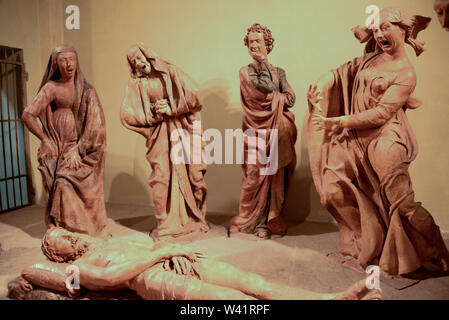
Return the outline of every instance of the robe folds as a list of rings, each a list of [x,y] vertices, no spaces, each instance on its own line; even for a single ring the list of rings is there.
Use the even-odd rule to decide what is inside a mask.
[[[101,104],[95,89],[85,80],[78,64],[74,81],[74,98],[73,105],[57,105],[52,94],[50,81],[57,80],[58,71],[55,60],[59,52],[74,51],[71,47],[63,45],[57,47],[52,54],[38,94],[30,105],[24,111],[40,118],[43,132],[48,139],[54,154],[42,154],[38,159],[39,164],[38,168],[42,175],[44,189],[48,195],[45,213],[45,220],[47,228],[55,226],[64,228],[70,231],[82,233],[94,236],[104,237],[108,235],[107,226],[107,218],[104,199],[104,175],[106,140],[105,118]],[[78,169],[70,168],[65,161],[77,153],[82,163]]]
[[[326,133],[316,128],[311,122],[312,112],[308,124],[308,146],[312,175],[323,206],[333,215],[337,222],[340,232],[339,253],[355,257],[364,268],[373,263],[389,274],[407,274],[415,271],[426,262],[442,257],[447,251],[440,232],[431,215],[415,200],[408,169],[409,165],[416,157],[418,150],[417,142],[406,115],[406,110],[418,107],[416,98],[410,95],[407,101],[396,101],[391,96],[383,98],[383,91],[394,86],[409,86],[413,92],[414,85],[401,75],[376,69],[372,64],[380,52],[374,52],[355,59],[332,71],[333,81],[323,88],[322,114],[327,117],[347,116],[351,125],[340,133],[329,138]]]
[[[144,136],[148,150],[146,157],[151,166],[152,172],[149,181],[152,191],[152,196],[156,213],[157,227],[151,234],[153,238],[157,240],[164,237],[175,237],[198,231],[205,232],[209,230],[205,217],[206,213],[206,200],[207,188],[204,178],[207,167],[199,155],[194,162],[194,141],[201,141],[201,130],[195,130],[194,122],[200,123],[202,105],[198,98],[198,88],[191,78],[179,68],[161,59],[149,49],[141,45],[139,48],[154,68],[160,74],[171,110],[171,116],[165,115],[161,118],[152,112],[147,78],[133,75],[129,80],[121,108],[121,118],[123,126]],[[175,145],[182,142],[178,140],[172,141],[171,136],[176,132],[184,131],[188,137],[189,145],[184,145],[185,155],[190,160],[177,163],[171,160],[170,154]],[[203,147],[202,141],[199,148],[196,152],[202,153]],[[131,71],[134,66],[130,65]]]
[[[285,71],[281,69],[266,65],[271,75],[269,81],[274,90],[270,92],[263,92],[256,88],[250,77],[249,65],[241,68],[239,72],[240,81],[241,101],[243,109],[243,120],[242,127],[243,133],[251,128],[260,139],[260,133],[266,130],[266,139],[264,145],[257,145],[257,149],[269,159],[268,163],[261,162],[258,154],[256,163],[251,163],[250,158],[251,150],[255,147],[245,135],[244,140],[244,162],[242,166],[243,180],[238,214],[231,221],[230,228],[231,232],[255,233],[260,229],[268,229],[270,233],[279,234],[285,233],[286,227],[281,216],[284,207],[290,179],[296,165],[296,155],[294,147],[297,136],[297,132],[293,114],[288,108],[293,106],[295,98],[294,93],[286,80]],[[277,164],[272,173],[264,174],[262,170],[266,170],[277,156]],[[273,146],[277,138],[277,150]],[[277,136],[272,134],[277,130]],[[277,151],[277,155],[273,153]]]

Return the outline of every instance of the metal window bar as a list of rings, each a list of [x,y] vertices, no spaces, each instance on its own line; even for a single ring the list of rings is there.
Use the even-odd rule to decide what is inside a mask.
[[[23,130],[23,125],[21,121],[21,115],[26,104],[25,87],[25,70],[23,62],[23,54],[21,49],[0,46],[0,124],[1,140],[0,138],[1,153],[0,160],[4,163],[0,164],[0,169],[3,173],[0,177],[0,213],[24,207],[30,204],[30,199],[31,183],[27,168],[29,167],[29,159],[26,155],[25,146],[28,142]]]

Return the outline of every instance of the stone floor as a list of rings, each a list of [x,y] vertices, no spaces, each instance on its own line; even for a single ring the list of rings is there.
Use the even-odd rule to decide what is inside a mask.
[[[254,272],[278,282],[318,292],[336,292],[344,289],[356,281],[364,278],[363,274],[356,272],[326,257],[326,254],[334,251],[338,240],[338,229],[332,224],[306,222],[291,224],[286,237],[272,240],[258,241],[230,238],[226,237],[226,229],[230,219],[229,215],[217,213],[208,213],[208,219],[212,230],[202,238],[188,245],[206,253],[209,257],[228,262],[245,270]],[[39,206],[32,206],[0,215],[0,299],[7,299],[7,283],[17,277],[23,268],[45,259],[40,250],[40,240],[45,232],[43,221],[43,208]],[[148,233],[156,224],[150,208],[142,206],[108,204],[109,227],[114,237],[124,237],[149,241]],[[400,300],[409,299],[442,299],[449,300],[449,276],[424,280],[410,287],[400,290],[395,289],[387,283],[381,282],[384,299]],[[449,233],[442,236],[449,246]]]

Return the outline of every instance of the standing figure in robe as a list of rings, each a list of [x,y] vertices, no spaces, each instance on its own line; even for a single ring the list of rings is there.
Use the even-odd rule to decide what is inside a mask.
[[[408,168],[417,155],[418,147],[416,139],[406,115],[406,110],[418,108],[421,102],[412,95],[416,85],[415,71],[405,51],[405,43],[411,45],[418,56],[423,50],[423,44],[416,40],[418,32],[426,28],[431,19],[418,16],[412,16],[397,7],[380,10],[379,25],[368,28],[357,27],[352,30],[361,42],[367,42],[365,54],[323,76],[316,85],[309,89],[308,97],[311,110],[308,127],[308,145],[312,174],[322,205],[336,218],[340,231],[339,253],[355,257],[363,268],[371,264],[379,265],[382,271],[395,275],[405,275],[416,271],[427,262],[435,262],[444,270],[448,269],[449,255],[439,229],[429,212],[415,200]]]
[[[179,68],[172,64],[159,58],[154,52],[143,44],[139,43],[130,48],[127,54],[127,60],[131,74],[121,108],[121,121],[125,127],[142,135],[147,139],[146,146],[148,150],[146,157],[150,164],[152,171],[149,181],[152,190],[157,226],[150,234],[155,241],[165,237],[177,237],[195,232],[207,232],[209,227],[205,219],[206,211],[206,197],[207,189],[204,177],[207,167],[201,158],[202,148],[201,142],[197,147],[193,149],[193,143],[197,137],[201,139],[201,130],[196,130],[195,125],[201,124],[201,113],[202,105],[198,98],[198,88],[191,78]],[[175,132],[185,131],[191,144],[185,147],[185,161],[178,162],[172,161],[171,152],[176,142],[171,139]],[[194,152],[199,153],[199,161],[194,161]]]
[[[232,219],[229,232],[231,236],[237,232],[252,234],[263,239],[267,239],[273,234],[282,235],[286,233],[287,228],[282,218],[282,213],[284,206],[291,176],[294,170],[296,162],[296,156],[294,146],[297,136],[293,113],[289,109],[295,104],[295,94],[287,81],[285,71],[278,67],[273,67],[268,61],[267,55],[272,51],[274,41],[268,28],[259,24],[254,24],[248,30],[243,42],[248,48],[249,55],[253,58],[253,62],[241,68],[239,72],[241,97],[243,112],[243,131],[252,130],[259,136],[262,131],[266,129],[266,145],[262,147],[268,155],[270,163],[266,164],[262,163],[260,158],[255,161],[251,161],[251,150],[254,150],[247,135],[244,139],[244,162],[242,166],[243,180],[238,214]],[[264,171],[268,166],[272,165],[275,158],[275,168],[270,172]],[[260,155],[261,147],[258,143],[257,147]]]
[[[64,228],[70,231],[82,233],[94,236],[108,236],[107,219],[104,198],[104,184],[103,177],[105,162],[106,134],[104,114],[96,91],[85,79],[81,71],[75,49],[66,45],[60,45],[53,49],[38,93],[31,104],[26,107],[22,116],[22,120],[31,132],[41,140],[41,146],[38,153],[39,169],[43,178],[43,187],[48,195],[48,199],[45,210],[45,220],[47,228],[55,226]],[[38,125],[38,117],[42,125]]]

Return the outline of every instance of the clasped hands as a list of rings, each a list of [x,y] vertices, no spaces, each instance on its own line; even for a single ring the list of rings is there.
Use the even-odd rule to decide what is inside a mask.
[[[167,99],[160,99],[153,103],[152,106],[152,110],[155,115],[156,120],[161,121],[163,117],[164,114],[170,116],[172,115],[172,112]]]
[[[325,117],[321,115],[322,109],[320,103],[323,99],[321,96],[321,92],[317,89],[317,85],[310,85],[307,95],[307,98],[309,102],[313,107],[311,111],[315,113],[313,113],[311,121],[313,125],[315,125],[319,130],[323,130],[327,131],[327,134],[329,138],[336,134],[340,133],[343,128],[343,122],[346,118],[344,116],[338,117]],[[318,112],[315,112],[314,109],[318,110]]]

